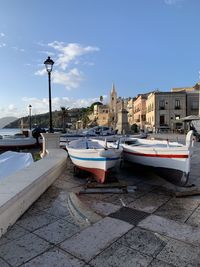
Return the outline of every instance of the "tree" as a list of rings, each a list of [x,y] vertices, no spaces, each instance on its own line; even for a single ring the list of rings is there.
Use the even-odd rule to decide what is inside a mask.
[[[90,120],[86,114],[85,116],[83,116],[82,120],[83,124],[83,128],[87,128],[87,127],[90,122]]]
[[[62,106],[63,107],[59,107],[61,108],[61,113],[62,123],[63,133],[66,133],[66,121],[68,110],[70,108],[66,108]]]
[[[102,104],[103,100],[103,96],[100,96],[100,101]]]

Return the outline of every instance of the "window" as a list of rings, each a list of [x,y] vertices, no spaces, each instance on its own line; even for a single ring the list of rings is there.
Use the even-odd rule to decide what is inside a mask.
[[[181,100],[177,99],[175,101],[175,109],[180,109],[180,101]]]
[[[191,104],[191,110],[198,110],[199,109],[199,105],[198,101],[193,101]]]
[[[165,109],[165,101],[164,100],[160,100],[159,103],[159,109],[163,109],[161,110]]]
[[[141,119],[142,121],[146,121],[146,115],[144,113],[142,116],[141,114]]]
[[[164,115],[160,115],[160,126],[164,125],[165,123],[165,116]]]

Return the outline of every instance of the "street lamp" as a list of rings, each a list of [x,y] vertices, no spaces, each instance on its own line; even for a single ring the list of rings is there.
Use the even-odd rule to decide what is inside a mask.
[[[49,91],[49,132],[52,133],[53,133],[52,118],[52,113],[51,98],[51,74],[53,67],[54,62],[49,56],[44,62],[48,75]]]
[[[30,105],[28,106],[29,110],[29,127],[30,131],[32,127],[31,118],[31,110],[32,106]]]

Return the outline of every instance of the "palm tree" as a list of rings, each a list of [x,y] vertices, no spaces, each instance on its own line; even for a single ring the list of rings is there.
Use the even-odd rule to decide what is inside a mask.
[[[63,107],[59,107],[61,108],[61,112],[62,124],[62,128],[63,128],[62,132],[65,133],[66,133],[66,121],[68,110],[70,108],[66,108],[62,106]]]
[[[82,117],[83,127],[84,128],[86,128],[90,122],[90,120],[86,114]]]

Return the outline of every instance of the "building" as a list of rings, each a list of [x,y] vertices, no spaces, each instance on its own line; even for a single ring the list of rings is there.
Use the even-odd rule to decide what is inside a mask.
[[[112,83],[112,88],[110,94],[109,104],[105,105],[94,105],[93,113],[90,117],[94,119],[92,120],[96,120],[97,124],[101,126],[109,126],[114,128],[112,129],[116,129],[118,120],[118,113],[122,110],[122,106],[127,107],[128,99],[124,99],[120,97],[117,96],[117,94],[114,83],[113,85]]]
[[[155,101],[156,103],[155,98],[156,98],[155,93],[150,93],[147,98],[146,103],[146,117],[145,130],[149,132],[151,132],[155,131],[155,122],[156,116]]]
[[[134,100],[135,102],[136,98],[129,98],[127,102],[127,107],[126,107],[128,114],[127,113],[128,118],[128,122],[131,127],[134,123]]]
[[[138,130],[146,130],[155,132],[166,131],[174,131],[182,129],[182,124],[178,120],[186,116],[199,114],[199,103],[200,99],[199,95],[200,87],[200,83],[198,83],[192,87],[172,88],[170,92],[161,92],[157,90],[146,94],[141,94],[133,98],[126,98],[126,99],[117,96],[117,92],[114,83],[112,86],[109,103],[106,105],[94,105],[93,117],[96,121],[98,125],[105,126],[110,126],[114,129],[119,128],[119,123],[121,126],[119,115],[122,109],[126,110],[128,113],[123,112],[123,123],[125,120],[124,116],[127,116],[127,121],[129,128],[133,125],[137,125]]]
[[[186,108],[186,112],[187,116],[192,115],[199,115],[200,117],[200,83],[196,83],[193,87],[188,87],[176,88],[172,88],[171,91],[174,92],[185,92],[187,95]]]
[[[145,129],[146,115],[146,106],[147,94],[140,94],[133,103],[133,124],[135,124],[137,125],[139,130],[143,130]]]
[[[153,92],[147,97],[146,106],[147,107],[146,118],[147,123],[145,128],[151,130],[155,132],[159,132],[171,130],[172,131],[177,129],[177,127],[180,127],[180,123],[176,124],[176,120],[178,120],[181,118],[185,117],[187,115],[186,110],[186,93],[184,92]]]
[[[94,121],[98,124],[96,125],[104,126],[108,126],[109,124],[109,106],[107,105],[94,105],[93,114],[93,121]]]

